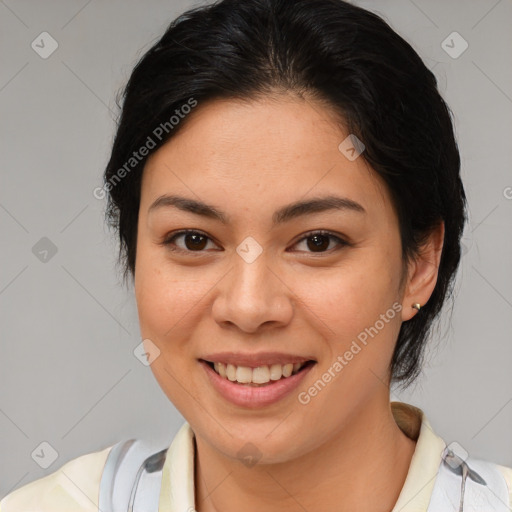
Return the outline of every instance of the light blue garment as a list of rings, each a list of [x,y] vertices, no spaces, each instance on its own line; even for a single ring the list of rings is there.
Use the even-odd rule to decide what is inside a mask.
[[[459,445],[453,443],[445,448],[427,512],[509,512],[510,508],[508,487],[502,473],[494,463],[469,457]]]
[[[444,450],[427,512],[510,512],[509,493],[505,479],[496,464],[467,456],[455,442]],[[105,465],[100,485],[99,508],[104,512],[158,512],[162,475],[167,449],[156,451],[140,440],[132,440],[118,442],[110,452]]]

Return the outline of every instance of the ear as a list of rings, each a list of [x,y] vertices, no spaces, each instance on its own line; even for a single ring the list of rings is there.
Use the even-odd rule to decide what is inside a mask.
[[[437,280],[445,233],[444,221],[441,221],[430,233],[427,239],[420,249],[420,253],[415,260],[410,263],[408,269],[408,276],[404,294],[402,301],[402,321],[407,321],[419,312],[414,308],[412,308],[412,304],[419,303],[422,307],[427,303],[435,287]]]

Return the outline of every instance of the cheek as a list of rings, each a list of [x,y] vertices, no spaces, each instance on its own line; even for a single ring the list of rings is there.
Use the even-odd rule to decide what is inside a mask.
[[[197,318],[200,300],[205,294],[197,284],[166,269],[166,261],[162,262],[159,255],[152,256],[141,252],[136,264],[135,293],[142,339],[149,339],[158,348],[159,354],[149,366],[157,382],[168,398],[182,413],[189,410],[189,395],[182,390],[188,388],[187,377],[196,363],[192,354],[193,349],[188,342],[193,325],[198,323]]]
[[[358,329],[366,327],[371,320],[371,324],[394,303],[397,297],[398,285],[398,276],[390,261],[386,262],[379,258],[367,257],[361,253],[355,256],[354,261],[347,262],[323,274],[317,271],[311,279],[306,278],[296,279],[294,290],[308,308],[330,328],[344,338],[349,335],[354,335]]]
[[[183,331],[184,326],[188,325],[197,313],[201,296],[205,294],[201,292],[200,285],[185,279],[177,279],[175,276],[171,277],[153,268],[149,268],[141,272],[136,288],[136,298],[141,331],[144,336],[152,334],[162,343],[170,338],[179,338],[179,332]]]
[[[184,346],[190,347],[190,335],[197,329],[206,313],[213,288],[219,280],[219,272],[207,273],[202,271],[200,266],[182,266],[171,263],[163,250],[151,250],[141,251],[136,264],[135,292],[141,335],[154,341],[164,354],[185,354]]]
[[[369,369],[376,375],[383,375],[393,351],[400,324],[399,304],[397,291],[399,279],[398,265],[388,253],[371,248],[359,251],[337,268],[323,274],[316,272],[314,279],[306,279],[296,280],[294,290],[304,304],[303,312],[308,315],[314,331],[322,337],[327,351],[324,364],[326,371],[341,355],[344,377],[338,380],[332,389],[345,386],[348,381],[351,386],[372,376]]]
[[[181,317],[185,315],[186,310],[190,308],[190,304],[193,299],[190,286],[179,279],[162,258],[161,251],[152,250],[141,244],[137,254],[135,278],[135,292],[141,333],[144,337],[155,338],[155,342],[161,344],[172,332],[173,327]]]

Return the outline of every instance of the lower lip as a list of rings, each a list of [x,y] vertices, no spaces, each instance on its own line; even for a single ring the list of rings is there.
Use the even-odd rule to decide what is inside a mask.
[[[204,361],[199,360],[200,364],[205,370],[213,386],[224,398],[238,406],[253,408],[263,407],[277,402],[289,394],[296,389],[314,364],[309,364],[297,373],[291,376],[275,381],[271,381],[265,386],[261,386],[255,387],[233,382],[221,376],[216,372]]]

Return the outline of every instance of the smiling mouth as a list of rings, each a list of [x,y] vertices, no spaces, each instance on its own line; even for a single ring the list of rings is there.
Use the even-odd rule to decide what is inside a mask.
[[[295,375],[300,372],[316,363],[316,361],[312,360],[299,363],[264,365],[255,368],[251,368],[246,366],[239,366],[217,362],[202,360],[207,364],[219,375],[223,378],[237,384],[256,387],[265,386],[270,383],[289,378],[291,376]]]

